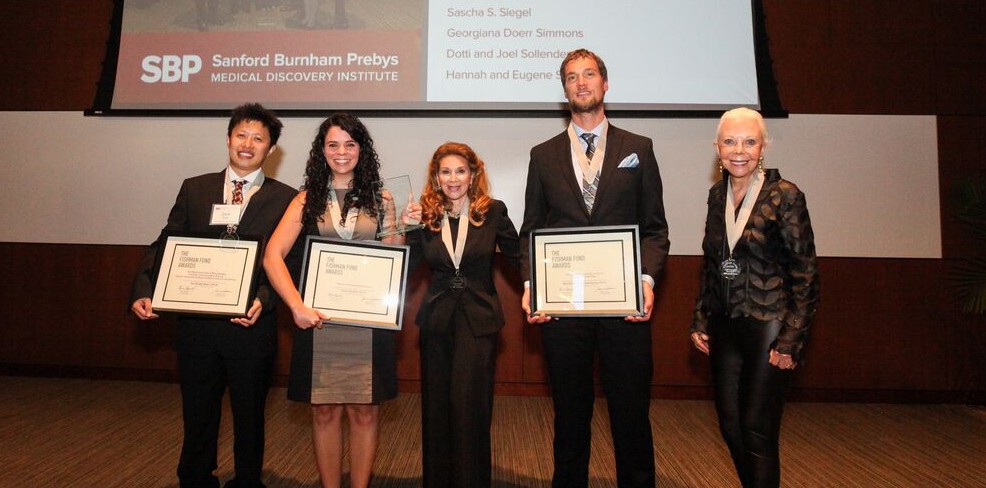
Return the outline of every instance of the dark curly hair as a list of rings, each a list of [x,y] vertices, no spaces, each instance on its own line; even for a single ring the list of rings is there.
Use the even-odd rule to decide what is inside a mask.
[[[354,170],[349,192],[345,196],[341,212],[343,223],[350,208],[358,208],[367,213],[376,216],[381,205],[378,191],[380,184],[380,163],[371,137],[365,125],[356,117],[347,113],[337,113],[330,116],[322,122],[312,143],[305,171],[305,177],[302,189],[308,191],[303,210],[302,221],[304,225],[309,225],[322,221],[328,202],[328,187],[331,176],[331,170],[324,154],[324,145],[328,131],[334,126],[348,133],[359,146],[359,157]]]

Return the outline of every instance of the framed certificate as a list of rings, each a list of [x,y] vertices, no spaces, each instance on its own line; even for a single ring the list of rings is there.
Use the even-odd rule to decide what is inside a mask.
[[[639,229],[635,225],[571,228],[539,229],[532,233],[530,241],[531,272],[530,283],[532,313],[553,316],[588,317],[627,316],[641,315],[643,307],[641,280]]]
[[[157,311],[236,316],[245,316],[251,306],[261,263],[262,245],[260,238],[241,236],[237,239],[210,238],[199,235],[172,233],[167,236],[163,246],[159,251],[155,285],[152,300],[152,308]]]
[[[409,255],[409,247],[383,244],[375,241],[346,240],[313,236],[308,236],[305,245],[304,259],[301,271],[301,293],[304,303],[330,317],[325,323],[397,330],[401,330],[406,286]]]

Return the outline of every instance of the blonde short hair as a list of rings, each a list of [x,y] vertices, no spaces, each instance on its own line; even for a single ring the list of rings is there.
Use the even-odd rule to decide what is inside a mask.
[[[716,131],[716,141],[719,138],[722,125],[725,120],[755,120],[758,124],[762,141],[765,145],[769,140],[767,129],[762,115],[756,111],[745,107],[738,107],[724,112],[719,121]]]

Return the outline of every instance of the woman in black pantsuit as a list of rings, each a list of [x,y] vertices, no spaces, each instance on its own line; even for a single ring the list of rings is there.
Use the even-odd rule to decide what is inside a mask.
[[[783,399],[792,370],[798,365],[818,303],[819,285],[813,233],[803,193],[793,183],[782,179],[777,169],[764,169],[762,153],[768,139],[762,116],[753,110],[742,108],[727,111],[720,120],[715,146],[723,178],[710,189],[703,250],[704,258],[700,292],[690,333],[695,347],[710,356],[716,407],[720,430],[730,452],[743,488],[777,488],[780,483],[779,439]]]
[[[438,147],[429,164],[428,177],[421,199],[421,218],[424,228],[407,234],[416,261],[423,257],[431,269],[430,284],[416,319],[420,328],[421,372],[422,377],[423,487],[462,487],[481,488],[491,486],[491,462],[490,429],[492,416],[496,345],[504,321],[492,274],[496,248],[514,267],[518,265],[519,249],[518,235],[503,203],[489,197],[489,185],[483,161],[465,144],[450,142]]]

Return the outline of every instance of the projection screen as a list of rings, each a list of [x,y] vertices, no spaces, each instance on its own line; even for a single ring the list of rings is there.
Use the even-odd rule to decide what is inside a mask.
[[[751,0],[627,0],[602,4],[585,0],[501,0],[494,2],[439,0],[385,0],[255,1],[202,0],[177,2],[158,0],[117,0],[118,46],[111,39],[101,91],[92,113],[102,114],[117,110],[225,110],[249,99],[279,110],[475,110],[498,111],[559,110],[563,108],[558,69],[568,50],[586,47],[602,56],[614,81],[607,95],[609,111],[707,111],[742,105],[760,109],[762,87],[758,87],[756,25],[759,20]]]

